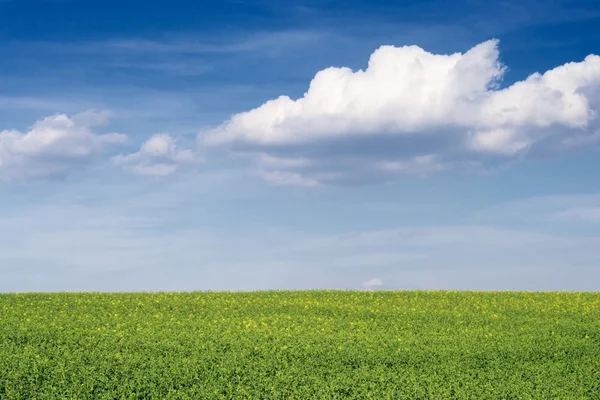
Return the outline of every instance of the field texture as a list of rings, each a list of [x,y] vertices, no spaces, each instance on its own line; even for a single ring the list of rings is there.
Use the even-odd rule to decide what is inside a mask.
[[[531,293],[306,291],[302,292],[106,294],[0,294],[0,399],[284,399],[346,399],[350,398],[397,399],[600,399],[600,293]]]

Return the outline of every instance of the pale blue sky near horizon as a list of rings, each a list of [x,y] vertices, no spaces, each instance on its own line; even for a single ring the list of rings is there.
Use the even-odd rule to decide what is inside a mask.
[[[600,3],[592,0],[511,1],[323,1],[228,0],[224,1],[0,0],[0,292],[44,291],[207,290],[306,289],[318,288],[532,290],[600,290],[600,191],[598,187],[600,128],[600,57],[600,34]],[[540,78],[528,76],[556,69]]]

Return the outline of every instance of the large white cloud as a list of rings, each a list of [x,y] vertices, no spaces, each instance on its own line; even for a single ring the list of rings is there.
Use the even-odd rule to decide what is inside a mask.
[[[170,135],[166,133],[158,134],[152,136],[142,144],[138,152],[125,155],[119,155],[112,158],[113,163],[122,167],[127,171],[139,175],[166,176],[175,172],[180,165],[194,163],[200,160],[197,154],[189,149],[182,149]]]
[[[116,133],[98,134],[92,129],[106,123],[110,115],[106,112],[87,111],[70,117],[63,114],[59,114],[47,117],[37,122],[26,132],[15,130],[5,130],[0,132],[0,181],[52,178],[64,176],[74,169],[91,162],[100,151],[106,146],[124,143],[128,139],[125,135]]]
[[[600,56],[590,55],[580,62],[568,63],[541,74],[536,73],[505,88],[499,87],[506,68],[499,60],[498,40],[492,40],[481,43],[466,52],[446,55],[430,53],[416,46],[382,46],[372,54],[365,70],[331,67],[317,72],[304,96],[296,100],[282,96],[250,111],[236,114],[218,127],[199,133],[199,143],[209,146],[237,145],[262,148],[262,155],[281,156],[280,152],[311,160],[312,165],[325,164],[319,173],[327,171],[329,176],[346,161],[353,160],[369,171],[432,172],[459,166],[479,165],[491,157],[495,159],[521,155],[537,150],[562,151],[597,143],[600,138],[598,114],[600,107]],[[344,140],[370,144],[371,148],[343,145]],[[315,151],[315,146],[326,142],[332,151]],[[372,147],[384,147],[383,154],[376,155]],[[302,172],[315,177],[316,170]]]

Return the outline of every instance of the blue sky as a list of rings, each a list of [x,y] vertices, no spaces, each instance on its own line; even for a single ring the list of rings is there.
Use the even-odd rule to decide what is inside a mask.
[[[599,290],[600,267],[600,193],[598,185],[600,126],[600,21],[600,9],[595,1],[333,1],[274,1],[0,0],[0,291],[125,290],[234,290],[310,288]]]

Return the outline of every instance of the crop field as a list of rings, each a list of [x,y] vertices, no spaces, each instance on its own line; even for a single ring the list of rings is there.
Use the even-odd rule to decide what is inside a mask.
[[[219,292],[159,293],[65,293],[0,295],[0,399],[11,399],[450,399],[600,399],[600,293],[459,292],[455,291],[276,291],[240,293]]]

